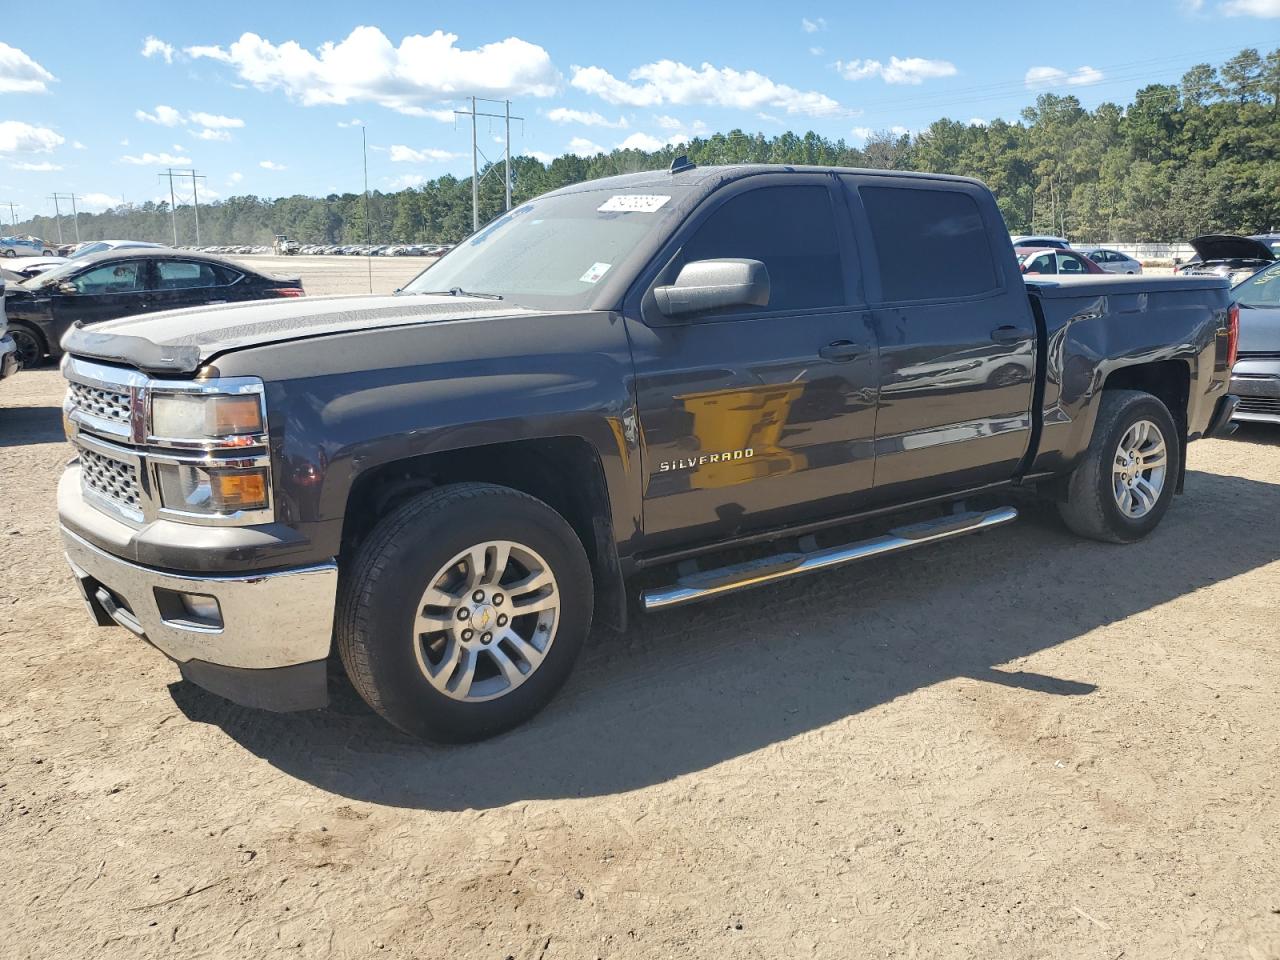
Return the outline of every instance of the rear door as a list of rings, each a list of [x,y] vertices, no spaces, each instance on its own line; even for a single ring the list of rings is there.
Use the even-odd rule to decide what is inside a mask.
[[[814,515],[854,509],[869,496],[872,484],[876,379],[875,346],[852,246],[850,223],[837,181],[829,174],[754,175],[715,191],[686,221],[629,294],[625,312],[633,352],[643,458],[645,539],[653,549],[697,539],[718,539],[755,528],[791,522]],[[764,262],[771,279],[770,303],[671,323],[656,312],[652,287],[671,282],[686,262],[717,258],[748,258]]]
[[[850,196],[879,348],[880,399],[877,419],[875,485],[878,500],[897,500],[939,494],[1010,478],[1030,443],[1035,362],[1035,328],[1024,283],[1009,249],[1002,219],[989,192],[977,185],[959,181],[842,175]],[[1003,240],[998,250],[991,238]]]
[[[155,263],[155,288],[153,292],[154,310],[164,310],[227,302],[230,298],[227,286],[219,271],[212,265],[204,261],[179,259],[158,259]]]

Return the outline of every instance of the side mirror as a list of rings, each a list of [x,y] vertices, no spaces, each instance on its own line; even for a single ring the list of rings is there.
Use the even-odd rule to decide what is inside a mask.
[[[654,288],[654,295],[659,311],[668,316],[677,317],[738,306],[768,306],[771,289],[767,268],[759,261],[747,259],[711,259],[686,263],[673,284]]]
[[[73,282],[69,281],[63,281],[58,283],[56,288],[59,293],[66,295],[76,295],[79,291]]]

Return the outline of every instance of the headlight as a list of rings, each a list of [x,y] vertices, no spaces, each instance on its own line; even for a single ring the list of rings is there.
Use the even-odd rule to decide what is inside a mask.
[[[164,509],[205,516],[224,516],[267,509],[269,505],[269,487],[266,467],[207,466],[181,463],[158,463],[155,468],[160,490],[161,503]]]
[[[229,395],[188,393],[157,393],[152,396],[150,434],[155,438],[168,441],[191,440],[222,441],[218,445],[245,446],[259,442],[258,438],[265,433],[260,394]]]

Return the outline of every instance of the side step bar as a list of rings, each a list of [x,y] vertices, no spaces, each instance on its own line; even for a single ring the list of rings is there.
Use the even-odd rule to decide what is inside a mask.
[[[723,594],[837,566],[1003,525],[1017,518],[1017,510],[1012,507],[1002,507],[988,511],[959,513],[894,529],[887,534],[860,542],[806,552],[789,552],[679,577],[673,586],[647,590],[640,595],[644,611],[656,611]]]

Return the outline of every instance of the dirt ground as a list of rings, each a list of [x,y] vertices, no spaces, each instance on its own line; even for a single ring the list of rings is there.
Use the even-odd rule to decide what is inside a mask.
[[[1192,446],[1186,494],[1147,543],[1120,548],[1075,540],[1043,509],[987,535],[643,620],[622,637],[602,632],[560,697],[531,724],[489,743],[457,748],[427,747],[396,734],[369,712],[339,676],[331,710],[278,716],[233,706],[179,681],[177,669],[122,629],[91,628],[57,546],[53,483],[69,452],[60,434],[58,373],[45,369],[0,384],[0,487],[5,495],[0,611],[0,956],[46,960],[141,958],[769,958],[1211,958],[1257,960],[1280,957],[1280,624],[1280,430],[1254,429]],[[399,284],[421,264],[374,260],[378,283]],[[319,277],[366,265],[312,261]]]

